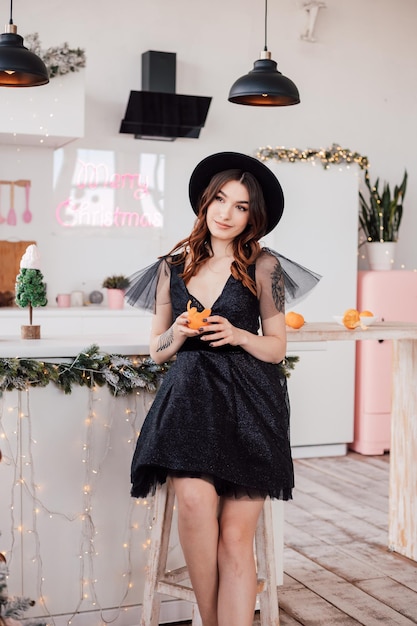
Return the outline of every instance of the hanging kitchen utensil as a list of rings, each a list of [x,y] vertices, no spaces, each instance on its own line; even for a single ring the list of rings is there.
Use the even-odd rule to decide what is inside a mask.
[[[8,225],[12,225],[15,226],[17,221],[16,215],[14,207],[14,182],[10,182],[10,208],[7,217],[7,221]]]
[[[25,210],[22,216],[23,221],[26,223],[30,223],[32,219],[32,214],[29,207],[30,184],[30,181],[27,181],[25,185]]]
[[[0,186],[0,224],[4,223],[6,220],[6,219],[1,213],[1,183]]]

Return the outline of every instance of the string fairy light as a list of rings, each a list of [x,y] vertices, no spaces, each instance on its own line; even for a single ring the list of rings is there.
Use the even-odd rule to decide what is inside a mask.
[[[104,514],[100,510],[100,493],[107,493],[106,472],[112,471],[116,453],[116,466],[130,458],[145,415],[151,406],[161,369],[139,357],[133,360],[100,353],[90,349],[85,351],[71,363],[52,364],[44,361],[0,359],[0,437],[3,455],[2,463],[4,484],[10,484],[10,506],[0,511],[1,524],[8,523],[9,528],[4,551],[11,567],[19,557],[20,587],[30,594],[35,588],[38,608],[48,619],[48,624],[55,624],[54,615],[60,614],[70,626],[80,611],[96,611],[102,625],[116,621],[120,615],[141,601],[140,587],[150,544],[153,498],[138,500],[131,498],[127,488],[116,511],[113,505],[114,493]],[[60,394],[66,390],[87,398],[86,416],[77,420],[77,445],[65,440],[65,451],[80,464],[71,471],[64,498],[60,500],[61,491],[55,493],[52,488],[63,483],[55,480],[50,445],[59,448],[60,439],[52,439],[48,430],[63,421],[64,393],[57,404],[60,415],[50,408],[39,410],[39,398],[48,393],[45,389],[31,389],[39,384],[44,388],[62,374],[70,377],[71,384],[52,388],[50,393]],[[72,557],[78,564],[75,569],[78,584],[72,584],[65,596],[66,610],[55,611],[54,585],[55,581],[56,554],[50,559],[57,527],[71,538],[71,546],[76,540]],[[117,536],[113,538],[113,528],[111,524],[111,568],[102,560],[109,557],[106,540],[108,511],[119,518]],[[105,374],[110,359],[114,375],[122,367],[126,377],[122,378],[120,395],[115,392],[114,381],[107,385]],[[106,572],[113,586],[111,604],[103,596],[103,581],[99,572]],[[72,485],[79,490],[78,500],[67,488]],[[76,387],[88,377],[89,381],[84,390]],[[31,404],[32,394],[38,394],[34,409]],[[173,554],[180,542],[174,542],[169,553]],[[73,418],[72,402],[70,412],[66,419]],[[7,491],[2,489],[2,498],[7,499]],[[26,512],[31,511],[31,517],[23,514],[23,504]],[[87,370],[84,380],[81,375],[83,369]],[[60,547],[69,544],[68,538]],[[59,573],[64,571],[60,562]]]
[[[302,162],[308,162],[314,164],[319,160],[326,170],[332,165],[348,165],[357,164],[363,170],[367,170],[369,166],[369,162],[367,157],[351,150],[347,148],[343,148],[339,145],[335,143],[329,148],[309,149],[311,148],[304,149],[279,147],[273,148],[269,146],[259,148],[256,156],[262,161],[273,160],[291,162],[289,163]]]
[[[10,521],[7,555],[10,564],[21,554],[21,563],[19,569],[22,573],[21,587],[33,584],[36,578],[37,604],[48,618],[48,623],[55,624],[54,616],[50,606],[53,599],[50,592],[51,572],[45,561],[45,529],[38,526],[42,519],[60,520],[69,527],[79,526],[79,544],[78,559],[79,563],[78,598],[68,614],[67,624],[71,624],[81,609],[89,611],[93,609],[99,612],[101,624],[107,624],[116,621],[120,613],[135,603],[124,604],[129,594],[135,591],[135,579],[143,570],[133,556],[136,550],[145,552],[149,545],[149,534],[152,500],[141,501],[130,498],[127,488],[126,499],[127,503],[125,517],[118,544],[120,553],[117,558],[117,545],[113,549],[119,563],[125,563],[121,571],[112,574],[119,588],[109,609],[100,596],[100,552],[97,541],[106,525],[106,520],[100,517],[94,506],[97,501],[101,477],[108,469],[113,450],[115,434],[121,423],[125,423],[128,431],[123,437],[124,445],[133,453],[135,438],[145,414],[153,400],[153,393],[142,389],[122,398],[107,393],[105,403],[102,389],[96,386],[87,388],[88,397],[87,416],[79,425],[84,434],[79,443],[79,461],[83,469],[80,476],[80,508],[72,512],[63,509],[63,505],[52,507],[47,503],[48,485],[39,485],[36,476],[36,469],[40,461],[37,439],[42,442],[41,436],[33,437],[32,427],[35,422],[39,428],[38,420],[33,417],[30,403],[31,389],[29,384],[25,389],[16,388],[10,393],[4,393],[0,399],[0,436],[2,444],[4,466],[14,475],[10,483],[10,508],[7,509]],[[22,516],[23,501],[32,508],[32,520],[25,522]],[[46,532],[46,544],[50,543],[51,536]],[[29,563],[37,570],[32,575]],[[143,543],[138,537],[138,533],[145,537]],[[105,567],[106,572],[112,569]]]

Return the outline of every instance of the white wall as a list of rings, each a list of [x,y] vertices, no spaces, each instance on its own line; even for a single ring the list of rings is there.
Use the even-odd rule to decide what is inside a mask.
[[[414,165],[417,125],[414,110],[417,93],[415,22],[417,18],[417,5],[414,0],[327,0],[316,21],[316,44],[300,40],[306,19],[301,0],[269,0],[268,46],[281,71],[295,81],[301,93],[301,104],[293,107],[264,109],[234,105],[227,101],[228,90],[235,79],[249,71],[263,46],[263,3],[250,0],[209,1],[193,0],[129,0],[92,2],[47,0],[35,3],[22,0],[14,8],[14,20],[21,35],[38,32],[44,48],[65,42],[87,49],[85,137],[71,144],[71,149],[111,150],[125,159],[139,159],[142,153],[165,154],[165,229],[144,242],[125,233],[82,231],[76,236],[57,230],[53,215],[55,199],[52,192],[51,149],[0,145],[0,176],[21,177],[23,158],[26,176],[32,180],[32,206],[34,218],[30,224],[0,225],[0,238],[37,239],[44,260],[43,269],[52,298],[57,291],[97,288],[108,273],[131,272],[171,246],[189,230],[193,216],[188,206],[187,183],[195,162],[211,152],[226,149],[254,154],[263,145],[308,148],[326,147],[336,142],[370,157],[372,177],[399,184],[405,167],[410,172],[397,263],[411,269],[417,266],[417,252],[412,238],[417,228],[417,181]],[[199,139],[177,140],[173,143],[142,141],[118,132],[130,90],[141,88],[141,54],[150,49],[177,53],[177,93],[213,96],[206,124]]]

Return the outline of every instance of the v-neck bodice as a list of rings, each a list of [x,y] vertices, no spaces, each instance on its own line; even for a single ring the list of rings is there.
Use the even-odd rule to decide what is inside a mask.
[[[224,284],[219,294],[212,304],[209,307],[208,305],[203,303],[196,297],[192,294],[187,287],[185,287],[189,295],[191,300],[199,304],[202,309],[208,309],[213,310],[215,307],[218,301],[221,297],[226,288],[229,281],[232,277],[230,273]]]
[[[231,324],[249,331],[253,333],[257,333],[259,329],[259,304],[258,300],[254,294],[238,280],[237,281],[231,274],[225,283],[221,292],[211,307],[211,315],[222,315],[229,320]],[[189,292],[181,276],[183,269],[183,265],[179,265],[171,267],[171,300],[173,312],[173,320],[186,310],[188,301],[199,310],[206,308],[202,303]],[[251,277],[254,277],[256,267],[252,266],[249,269]]]

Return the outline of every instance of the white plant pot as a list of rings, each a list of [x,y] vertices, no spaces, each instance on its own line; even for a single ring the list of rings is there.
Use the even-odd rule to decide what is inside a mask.
[[[395,253],[397,242],[368,242],[366,245],[368,262],[370,270],[391,270],[395,259]]]

